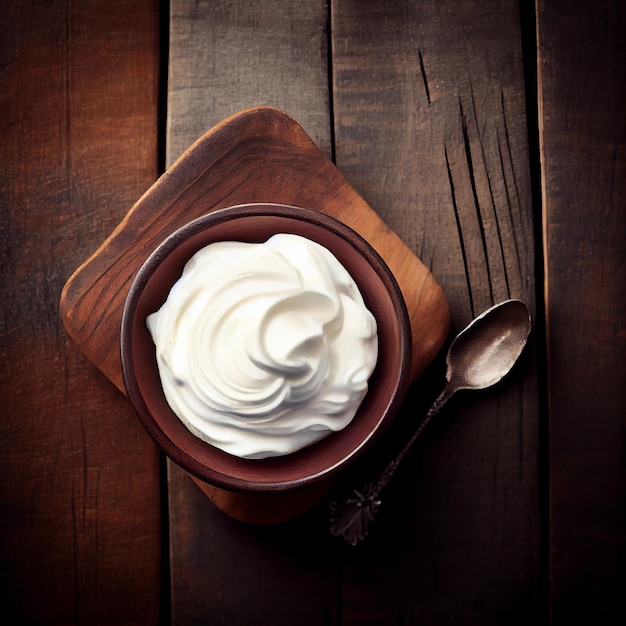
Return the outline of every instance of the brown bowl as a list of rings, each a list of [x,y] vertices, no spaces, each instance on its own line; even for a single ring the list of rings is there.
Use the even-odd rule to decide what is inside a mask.
[[[121,353],[124,381],[128,396],[147,431],[166,454],[180,466],[203,481],[233,491],[255,492],[280,491],[303,487],[335,475],[369,448],[389,424],[400,404],[410,381],[411,363],[411,332],[405,302],[390,270],[373,248],[358,234],[336,219],[311,210],[275,204],[249,204],[219,210],[194,220],[171,235],[149,257],[136,274],[126,299],[121,328]],[[230,455],[194,436],[171,410],[164,396],[156,361],[155,347],[146,325],[146,317],[161,307],[190,257],[202,247],[219,240],[262,242],[278,232],[302,235],[328,248],[348,270],[358,285],[366,304],[377,320],[379,340],[378,362],[369,382],[369,389],[352,422],[344,429],[298,452],[278,457],[248,460]]]

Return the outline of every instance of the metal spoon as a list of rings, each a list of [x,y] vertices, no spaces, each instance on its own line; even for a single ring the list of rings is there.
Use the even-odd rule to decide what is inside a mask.
[[[476,390],[488,388],[501,380],[512,368],[526,344],[531,328],[530,314],[525,304],[519,300],[507,300],[488,309],[472,321],[453,341],[448,352],[446,362],[447,366],[446,383],[443,390],[433,404],[415,433],[377,479],[365,485],[363,489],[353,491],[350,497],[341,501],[334,500],[330,502],[331,523],[330,530],[333,535],[342,537],[352,546],[367,536],[369,522],[373,521],[381,503],[380,493],[387,484],[402,460],[427,425],[454,393],[460,390]]]

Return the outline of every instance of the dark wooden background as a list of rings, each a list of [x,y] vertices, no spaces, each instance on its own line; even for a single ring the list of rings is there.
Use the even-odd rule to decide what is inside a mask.
[[[0,588],[3,609],[14,624],[570,624],[623,624],[626,617],[626,294],[626,4],[617,0],[471,1],[277,0],[255,3],[222,0],[26,2],[6,0],[0,4],[1,252]],[[122,219],[128,209],[190,143],[231,113],[260,103],[276,106],[294,116],[355,188],[433,272],[449,298],[454,333],[490,304],[508,297],[523,297],[533,312],[536,332],[515,373],[496,390],[455,399],[407,460],[384,496],[384,506],[368,541],[353,550],[328,534],[324,502],[296,521],[268,528],[245,526],[219,513],[182,471],[162,459],[122,394],[76,349],[63,330],[57,303],[64,283]],[[366,464],[374,466],[403,439],[440,388],[444,368],[440,357],[414,386],[391,434]]]

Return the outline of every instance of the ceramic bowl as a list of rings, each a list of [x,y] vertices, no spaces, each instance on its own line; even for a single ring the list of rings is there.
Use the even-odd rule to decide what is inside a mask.
[[[316,211],[290,206],[266,204],[251,204],[221,209],[194,220],[176,231],[153,252],[137,272],[126,299],[121,328],[121,353],[124,381],[128,396],[145,428],[167,456],[184,469],[207,483],[232,491],[249,492],[283,491],[307,486],[335,475],[371,447],[389,424],[403,399],[410,380],[411,360],[411,336],[409,319],[403,297],[390,270],[380,257],[363,238],[341,222]],[[160,308],[190,257],[202,247],[220,240],[263,242],[276,233],[298,234],[319,243],[329,249],[352,275],[378,324],[379,346],[378,362],[369,382],[368,391],[353,420],[347,427],[300,451],[279,457],[247,460],[226,453],[194,436],[170,409],[163,392],[156,360],[155,347],[146,325],[147,316]]]

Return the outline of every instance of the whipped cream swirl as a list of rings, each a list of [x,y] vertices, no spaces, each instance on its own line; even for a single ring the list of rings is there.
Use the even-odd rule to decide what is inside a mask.
[[[146,319],[155,344],[163,391],[171,408],[193,434],[228,453],[245,458],[262,458],[292,453],[348,426],[365,395],[378,355],[377,321],[366,306],[355,282],[337,258],[326,248],[299,235],[279,234],[260,244],[229,241],[210,244],[191,257],[162,307]]]

